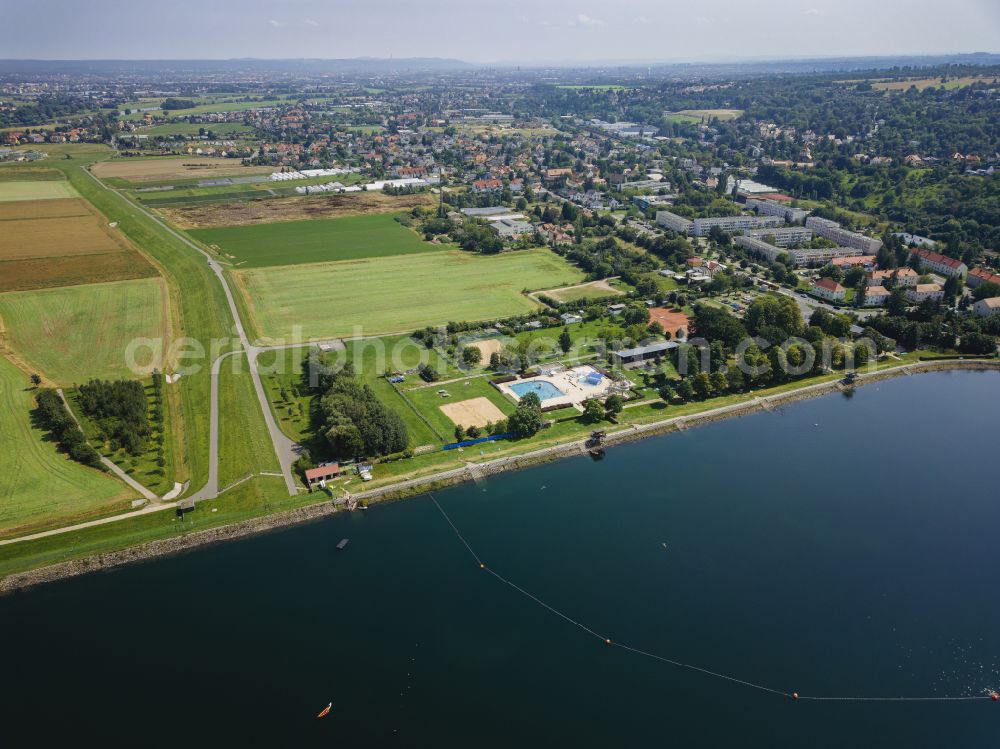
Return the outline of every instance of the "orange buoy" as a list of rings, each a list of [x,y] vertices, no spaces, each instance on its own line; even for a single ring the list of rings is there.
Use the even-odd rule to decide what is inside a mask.
[[[481,569],[485,569],[485,565],[482,563],[480,563],[480,567]]]
[[[793,692],[792,695],[793,700],[797,700],[799,699],[799,695],[797,692]]]
[[[993,702],[994,701],[995,702],[1000,701],[1000,694],[999,694],[995,691],[994,691],[991,696]]]
[[[605,641],[606,645],[611,645],[612,643],[613,642],[609,639],[606,639]]]

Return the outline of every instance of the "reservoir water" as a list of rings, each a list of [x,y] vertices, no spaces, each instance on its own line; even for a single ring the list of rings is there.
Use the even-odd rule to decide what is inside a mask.
[[[607,646],[481,570],[428,497],[422,497],[249,539],[50,585],[0,600],[2,729],[5,746],[49,746],[81,739],[89,746],[601,746],[923,747],[996,745],[1000,733],[1000,705],[992,702],[799,702]],[[615,641],[783,691],[836,696],[978,696],[1000,687],[1000,487],[1000,374],[959,372],[905,377],[751,416],[612,448],[601,462],[582,456],[438,492],[436,498],[484,563],[541,600]],[[323,721],[313,716],[332,700],[334,709]]]

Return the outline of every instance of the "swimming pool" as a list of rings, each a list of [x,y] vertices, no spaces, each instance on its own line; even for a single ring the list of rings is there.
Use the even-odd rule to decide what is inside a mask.
[[[536,393],[541,401],[552,398],[560,397],[566,394],[552,383],[546,380],[532,380],[513,383],[509,385],[510,389],[520,398],[530,392]]]

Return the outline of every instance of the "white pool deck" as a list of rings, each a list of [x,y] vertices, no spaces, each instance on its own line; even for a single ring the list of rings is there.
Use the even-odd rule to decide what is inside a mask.
[[[612,389],[612,381],[607,377],[603,376],[600,382],[596,385],[587,384],[584,380],[587,376],[596,372],[595,368],[589,365],[583,365],[554,373],[525,378],[499,385],[500,390],[511,397],[516,401],[520,401],[520,396],[511,389],[511,385],[541,381],[548,381],[564,394],[563,395],[544,399],[542,403],[542,407],[563,406],[575,406],[593,398],[602,398],[610,393]]]

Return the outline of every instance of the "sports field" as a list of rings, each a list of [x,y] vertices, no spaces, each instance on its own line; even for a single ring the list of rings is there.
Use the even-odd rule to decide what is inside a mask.
[[[558,289],[545,290],[545,295],[561,302],[573,302],[585,299],[596,299],[624,295],[624,291],[613,286],[606,280],[599,280],[580,285]]]
[[[258,335],[269,340],[289,339],[294,325],[302,326],[302,334],[310,340],[355,334],[358,327],[367,335],[411,330],[452,321],[485,320],[530,312],[538,307],[520,291],[566,285],[582,281],[582,273],[548,250],[539,249],[485,256],[456,251],[433,252],[341,262],[242,270],[234,273]]]
[[[707,121],[714,118],[720,121],[728,121],[736,119],[743,114],[743,110],[735,109],[686,109],[671,113],[667,113],[666,117],[676,121],[699,122],[703,120]]]
[[[110,476],[76,463],[59,453],[53,443],[45,440],[43,432],[32,425],[30,414],[34,404],[28,377],[5,358],[0,356],[0,538],[62,524],[127,507],[127,499],[133,496],[125,486]]]
[[[10,202],[0,202],[0,292],[107,281],[141,278],[155,276],[157,271],[99,214],[84,200],[77,198],[63,198]],[[59,182],[34,182],[39,185],[59,185]]]
[[[100,178],[117,178],[132,182],[142,182],[180,180],[194,178],[209,178],[270,173],[275,170],[270,167],[244,167],[238,160],[195,156],[183,156],[181,157],[137,158],[110,160],[96,163],[92,166],[92,173]]]
[[[0,341],[28,366],[60,385],[81,383],[91,378],[133,377],[125,362],[125,348],[130,340],[141,337],[166,339],[165,289],[162,279],[139,280],[0,294]]]
[[[471,377],[466,379],[406,391],[406,395],[415,406],[449,442],[453,440],[455,426],[483,426],[490,421],[494,423],[504,418],[514,410],[515,404],[494,388],[485,377]],[[439,391],[448,393],[447,397],[442,396]]]
[[[0,181],[0,203],[23,201],[29,201],[72,198],[80,197],[67,181],[59,180],[38,179],[40,180],[8,181]]]
[[[191,231],[191,235],[233,261],[238,267],[245,268],[337,261],[435,251],[441,248],[423,240],[416,232],[403,226],[396,221],[392,213],[326,219],[237,226]]]

